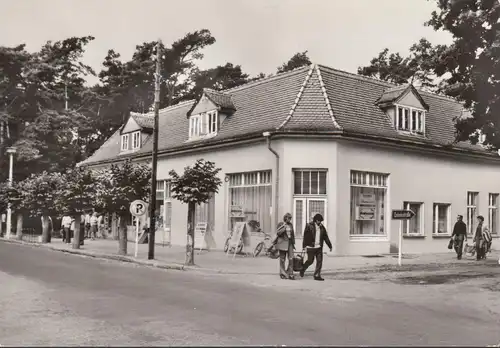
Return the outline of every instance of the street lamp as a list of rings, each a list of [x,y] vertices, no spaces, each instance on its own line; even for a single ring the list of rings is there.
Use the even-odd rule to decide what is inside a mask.
[[[9,154],[9,183],[9,187],[12,187],[13,179],[13,157],[16,152],[16,148],[14,147],[8,147],[6,150],[7,154]],[[12,221],[12,212],[10,206],[10,201],[8,204],[7,214],[6,229],[7,229],[6,234],[6,238],[10,240]]]

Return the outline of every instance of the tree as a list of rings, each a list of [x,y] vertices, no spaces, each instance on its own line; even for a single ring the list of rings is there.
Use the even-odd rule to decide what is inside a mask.
[[[472,117],[457,119],[457,141],[470,140],[473,144],[478,142],[480,134],[484,135],[484,145],[490,146],[495,149],[500,148],[500,72],[500,3],[496,0],[441,0],[436,2],[439,10],[432,13],[432,17],[426,24],[436,30],[442,30],[451,33],[453,37],[453,43],[441,52],[433,67],[437,75],[444,78],[443,83],[440,87],[441,92],[458,100],[463,103],[466,109],[471,111]]]
[[[131,111],[144,113],[149,111],[154,99],[154,79],[157,41],[152,41],[137,45],[131,61],[122,62],[118,53],[111,49],[103,62],[104,69],[98,74],[103,86],[97,88],[102,97],[99,101],[99,121],[96,125],[99,134],[98,142],[102,143],[114,133],[123,123]],[[160,99],[160,108],[167,107],[185,99],[190,89],[190,76],[193,76],[196,62],[203,58],[202,49],[215,43],[215,39],[207,28],[188,33],[169,47],[162,45],[162,85]]]
[[[358,74],[390,82],[396,84],[402,84],[409,83],[416,84],[423,88],[430,90],[435,91],[437,86],[435,81],[434,64],[440,54],[446,47],[442,45],[433,46],[427,39],[423,38],[418,42],[410,47],[410,55],[404,58],[398,53],[389,53],[388,47],[381,51],[378,56],[374,58],[370,61],[370,65],[358,68]]]
[[[194,265],[194,252],[195,248],[194,241],[194,225],[195,209],[196,205],[207,202],[213,194],[217,192],[222,183],[218,175],[221,169],[215,167],[215,163],[201,159],[196,161],[193,167],[186,167],[181,177],[173,169],[168,173],[171,177],[171,190],[173,198],[188,204],[187,231],[186,258],[185,263],[188,265]]]
[[[215,68],[204,70],[194,69],[192,76],[191,75],[192,86],[189,92],[184,99],[198,99],[201,95],[204,88],[208,88],[216,90],[223,90],[235,87],[249,82],[249,75],[243,72],[240,65],[234,65],[228,62],[223,66],[218,66]]]
[[[299,52],[293,55],[288,61],[277,68],[277,72],[278,74],[296,69],[303,66],[307,66],[311,64],[311,61],[307,54],[308,50],[303,52]]]
[[[109,168],[96,173],[95,176],[97,180],[95,188],[95,207],[110,214],[115,213],[119,216],[120,220],[119,233],[119,248],[118,253],[121,255],[127,255],[127,241],[126,218],[130,215],[129,208],[131,203],[135,200],[139,199],[147,201],[149,194],[151,175],[151,170],[149,166],[144,164],[133,164],[129,159],[121,164],[117,164],[113,165]]]
[[[49,217],[58,213],[57,208],[56,201],[59,195],[59,192],[64,182],[62,174],[58,173],[53,173],[43,172],[39,174],[33,174],[29,177],[18,184],[18,186],[22,196],[22,206],[28,211],[30,216],[35,217],[41,217],[42,223],[42,243],[50,243],[51,237],[49,227]]]
[[[18,240],[22,240],[23,216],[26,212],[24,208],[23,203],[22,193],[18,184],[13,182],[11,186],[8,182],[2,182],[0,185],[0,212],[7,211],[10,202],[10,207],[13,211],[17,213],[16,236]]]
[[[81,228],[81,217],[84,212],[93,208],[94,204],[96,189],[97,184],[91,172],[84,168],[75,168],[64,174],[62,178],[62,184],[55,201],[55,204],[60,214],[68,215],[74,217],[75,221],[75,228],[72,249],[79,249],[81,241],[83,241],[83,234]]]

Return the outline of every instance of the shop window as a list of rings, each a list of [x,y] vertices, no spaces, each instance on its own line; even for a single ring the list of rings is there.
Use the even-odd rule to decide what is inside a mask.
[[[419,236],[424,235],[424,231],[423,226],[424,226],[423,219],[424,215],[423,203],[419,202],[404,202],[404,209],[411,210],[416,215],[411,219],[407,220],[403,220],[403,234],[410,236]]]
[[[435,236],[444,235],[451,235],[451,205],[446,203],[434,203],[433,208],[433,233]]]
[[[252,222],[250,225],[257,229],[258,225],[264,232],[272,234],[274,229],[271,224],[272,202],[272,194],[271,171],[260,171],[230,174],[228,175],[229,191],[229,228],[233,231],[234,224],[239,221]]]
[[[377,237],[386,235],[385,226],[385,215],[387,183],[388,174],[368,172],[351,171],[351,224],[350,233],[351,237],[368,237],[373,236]]]

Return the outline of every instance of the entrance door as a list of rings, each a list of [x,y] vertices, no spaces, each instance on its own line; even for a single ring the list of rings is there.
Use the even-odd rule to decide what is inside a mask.
[[[294,222],[295,234],[297,238],[302,238],[304,229],[307,223],[311,222],[314,215],[318,213],[322,215],[324,219],[323,224],[327,229],[327,198],[310,198],[294,198]]]

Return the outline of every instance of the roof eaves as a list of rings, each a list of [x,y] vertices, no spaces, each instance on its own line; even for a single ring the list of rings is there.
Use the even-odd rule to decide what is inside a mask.
[[[121,126],[96,150],[93,154],[82,161],[77,163],[77,164],[74,166],[79,167],[83,165],[86,165],[95,155],[100,149],[105,147],[111,140],[116,134],[117,133],[122,131],[120,130],[124,127],[122,126]]]
[[[427,111],[429,110],[429,106],[423,99],[419,92],[413,85],[414,84],[409,84],[402,92],[402,93],[392,102],[397,103],[405,96],[406,96],[411,90],[418,99],[422,105]]]
[[[329,113],[332,121],[335,127],[341,129],[343,129],[342,128],[337,121],[334,115],[333,110],[331,106],[328,94],[325,86],[323,81],[320,69],[318,65],[314,65],[317,73],[321,88],[326,104]]]
[[[308,82],[314,70],[314,66],[315,65],[311,64],[310,68],[300,88],[296,98],[287,117],[285,119],[277,128],[276,126],[276,130],[280,130],[281,129],[290,121],[303,93]]]

